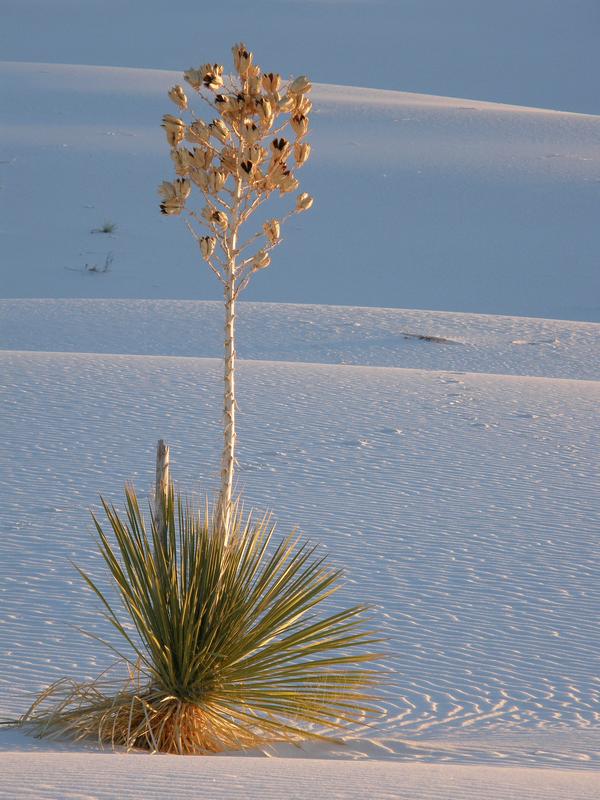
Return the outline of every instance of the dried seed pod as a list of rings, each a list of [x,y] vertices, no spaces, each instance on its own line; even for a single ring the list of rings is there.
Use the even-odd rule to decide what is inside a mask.
[[[299,188],[299,181],[289,172],[279,184],[280,192],[282,196],[288,193],[295,191]]]
[[[292,111],[295,105],[295,98],[291,95],[286,95],[280,99],[278,106],[278,110],[280,113],[284,113]]]
[[[303,115],[296,115],[291,118],[290,123],[292,128],[296,134],[298,138],[304,137],[308,131],[309,127],[309,123],[308,118]]]
[[[294,157],[297,165],[302,166],[308,159],[310,155],[311,150],[311,146],[309,143],[301,142],[297,141],[294,146]]]
[[[257,142],[261,135],[260,131],[258,127],[255,122],[251,119],[245,119],[242,126],[241,130],[241,134],[245,141],[252,143]]]
[[[191,124],[187,130],[185,138],[192,143],[209,144],[211,133],[209,126],[202,120],[198,119]]]
[[[214,252],[216,244],[216,239],[210,236],[202,237],[198,240],[202,256],[205,260],[211,259],[210,258]]]
[[[231,147],[225,147],[221,150],[220,157],[221,167],[230,174],[237,174],[237,153],[235,149]]]
[[[262,84],[263,88],[267,93],[274,94],[278,92],[281,82],[281,76],[276,73],[269,73],[267,74],[263,74],[262,79]]]
[[[259,66],[253,64],[248,67],[246,75],[247,87],[248,93],[254,96],[260,94],[261,76],[261,71]]]
[[[176,147],[184,139],[185,133],[185,123],[181,119],[169,114],[163,115],[163,121],[162,126],[165,130],[168,143],[172,147]]]
[[[229,222],[227,215],[221,211],[217,210],[213,212],[210,220],[210,224],[224,232],[227,229]]]
[[[271,262],[269,254],[263,250],[260,250],[254,257],[252,260],[252,266],[254,270],[259,270],[268,267]]]
[[[199,69],[202,76],[203,80],[209,75],[214,75],[220,77],[222,76],[224,70],[223,66],[216,63],[207,63],[202,65]]]
[[[234,109],[240,114],[245,111],[248,100],[247,96],[244,92],[240,92],[231,98],[231,104]]]
[[[184,178],[179,178],[173,183],[175,190],[175,196],[181,199],[185,202],[189,196],[191,192],[191,186],[188,180]]]
[[[192,152],[186,150],[188,164],[193,169],[205,170],[209,168],[213,160],[213,154],[210,150],[200,147],[194,147]]]
[[[268,179],[262,171],[258,168],[256,168],[253,173],[251,180],[249,181],[258,193],[269,193],[273,188]]]
[[[183,211],[184,205],[180,200],[176,199],[164,200],[160,205],[160,210],[162,214],[169,215],[179,215]]]
[[[158,190],[164,201],[160,206],[161,212],[167,215],[176,215],[180,214],[191,191],[191,187],[189,183],[186,179],[179,178],[173,182],[163,182]]]
[[[246,47],[244,43],[240,42],[233,45],[232,48],[232,53],[235,70],[239,72],[240,60],[240,53],[246,50]]]
[[[233,45],[232,50],[234,65],[236,70],[241,77],[244,77],[248,71],[248,69],[252,63],[253,55],[246,47],[243,43]]]
[[[223,189],[228,177],[227,173],[221,170],[211,169],[207,175],[207,187],[210,194],[218,194]]]
[[[186,110],[188,106],[188,99],[182,86],[180,85],[175,85],[169,90],[168,95],[171,100],[183,110]]]
[[[275,186],[280,186],[285,179],[291,174],[284,161],[279,160],[272,162],[267,175],[269,182]]]
[[[240,163],[241,171],[247,176],[251,176],[255,168],[255,164],[250,160],[245,160]]]
[[[171,157],[173,161],[176,174],[182,176],[188,175],[190,167],[188,156],[191,154],[184,148],[182,149],[175,149],[171,151]]]
[[[223,84],[222,78],[223,70],[223,65],[206,63],[197,68],[191,68],[184,73],[184,79],[198,92],[203,85],[209,88],[216,88]]]
[[[286,158],[289,154],[291,150],[291,145],[286,139],[282,138],[275,138],[271,143],[270,147],[272,152],[274,161],[280,161]]]
[[[312,85],[308,78],[305,76],[299,76],[288,85],[287,89],[290,94],[304,94],[310,92]]]
[[[308,193],[302,193],[297,197],[296,204],[296,211],[301,212],[306,211],[312,207],[314,200]]]
[[[251,161],[255,164],[260,164],[267,158],[267,151],[257,143],[245,146],[242,152],[242,160],[247,161]]]
[[[280,224],[279,220],[275,219],[267,220],[263,225],[263,230],[267,239],[268,239],[270,245],[276,245],[280,238]]]
[[[218,109],[221,114],[225,113],[229,109],[230,105],[230,99],[228,95],[221,94],[217,94],[214,100],[215,107]]]
[[[303,116],[308,116],[312,109],[312,104],[307,97],[303,96],[299,96],[297,101],[294,107],[294,116],[302,115]]]
[[[229,138],[230,135],[229,130],[225,124],[222,120],[217,119],[210,123],[209,127],[211,135],[223,144],[225,144]]]
[[[208,178],[208,174],[206,170],[202,169],[195,169],[190,172],[190,177],[195,184],[202,190],[207,192],[209,189]]]
[[[228,219],[225,213],[216,209],[210,205],[206,205],[202,210],[201,215],[210,227],[217,228],[223,231],[227,229],[228,225]]]
[[[249,69],[252,63],[253,55],[251,52],[245,50],[240,53],[239,66],[239,73],[241,77],[247,75]]]
[[[206,74],[203,80],[203,85],[207,88],[213,91],[217,92],[223,85],[223,80],[221,76],[213,72]]]
[[[169,200],[175,198],[175,188],[172,183],[167,181],[163,181],[160,185],[157,191],[160,196],[165,200]]]
[[[163,127],[167,127],[171,126],[178,127],[185,127],[185,124],[183,120],[170,114],[165,114],[162,119],[163,121]]]
[[[266,98],[259,98],[256,104],[258,113],[262,121],[267,120],[273,116],[273,112],[271,102]]]

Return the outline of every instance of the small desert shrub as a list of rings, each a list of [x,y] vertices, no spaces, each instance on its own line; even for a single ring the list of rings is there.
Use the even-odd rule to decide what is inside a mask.
[[[116,223],[110,221],[106,221],[98,228],[91,229],[91,233],[96,234],[111,234],[115,232],[117,228]]]
[[[316,609],[340,587],[340,571],[329,566],[311,545],[292,535],[275,544],[270,519],[244,519],[236,508],[228,545],[207,509],[201,514],[171,490],[164,502],[166,530],[160,530],[152,517],[149,533],[134,490],[126,489],[127,514],[125,522],[114,507],[102,502],[117,544],[113,544],[96,518],[100,551],[116,584],[128,622],[86,574],[80,573],[105,606],[106,616],[132,650],[132,658],[122,656],[129,669],[129,679],[118,687],[103,679],[82,685],[64,679],[50,686],[20,721],[34,726],[37,735],[83,737],[97,736],[103,742],[170,753],[191,754],[252,747],[262,742],[326,737],[316,728],[339,729],[376,712],[369,702],[369,690],[377,681],[377,671],[361,665],[375,658],[367,648],[378,640],[361,629],[364,605],[333,613],[319,614]]]

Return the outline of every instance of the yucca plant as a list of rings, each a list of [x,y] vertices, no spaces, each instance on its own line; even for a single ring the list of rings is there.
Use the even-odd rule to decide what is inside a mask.
[[[168,477],[168,447],[158,442],[156,501],[146,524],[133,488],[126,488],[126,517],[102,500],[109,526],[106,531],[94,516],[100,550],[121,600],[120,610],[87,574],[81,575],[103,604],[107,618],[124,640],[129,653],[118,653],[125,677],[116,682],[105,675],[88,684],[62,679],[44,691],[20,721],[45,736],[97,737],[103,742],[170,753],[190,754],[251,747],[263,742],[317,738],[378,713],[370,697],[379,672],[363,665],[377,658],[370,649],[379,639],[363,629],[364,604],[327,614],[320,605],[341,587],[341,572],[327,564],[316,548],[293,534],[276,544],[270,518],[244,518],[232,496],[236,437],[235,354],[235,305],[253,275],[270,264],[270,251],[280,243],[283,221],[310,208],[314,200],[306,193],[299,194],[292,209],[280,219],[267,219],[260,230],[243,239],[243,227],[251,215],[276,192],[285,197],[300,186],[287,163],[292,156],[298,168],[307,161],[311,148],[304,140],[308,127],[310,81],[302,76],[284,85],[279,74],[263,74],[244,44],[233,47],[235,75],[225,79],[222,66],[210,63],[186,72],[184,78],[216,116],[209,124],[192,113],[190,122],[168,114],[162,119],[178,179],[161,184],[162,212],[173,217],[185,213],[201,254],[223,285],[225,306],[224,374],[224,438],[219,495],[213,510],[201,513],[175,493]],[[168,93],[181,112],[188,111],[188,97],[179,84]],[[205,203],[200,212],[186,207],[194,185]],[[197,225],[207,226],[210,236],[200,236]],[[288,127],[295,144],[283,136]]]
[[[315,548],[292,534],[273,547],[273,526],[266,516],[255,522],[233,509],[230,542],[225,546],[221,533],[207,509],[200,513],[174,493],[172,484],[164,501],[166,537],[152,514],[148,529],[133,488],[126,488],[127,521],[109,504],[102,502],[116,545],[112,544],[99,521],[94,517],[100,550],[119,593],[125,616],[87,574],[80,573],[103,604],[106,616],[128,646],[129,655],[119,653],[130,674],[120,685],[102,678],[84,685],[61,679],[44,692],[20,721],[44,736],[99,737],[102,742],[169,753],[193,754],[251,747],[259,743],[326,737],[321,729],[339,729],[377,713],[369,700],[369,691],[378,678],[375,670],[361,666],[374,658],[369,649],[378,639],[361,629],[363,604],[329,614],[319,614],[319,605],[340,588],[340,571],[329,566]]]

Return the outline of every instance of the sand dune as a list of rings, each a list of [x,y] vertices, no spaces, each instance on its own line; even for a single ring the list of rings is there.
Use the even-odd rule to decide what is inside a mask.
[[[249,797],[263,797],[267,800],[299,800],[317,793],[331,800],[362,800],[366,797],[375,797],[379,800],[478,800],[489,796],[497,800],[545,800],[548,796],[567,797],[571,800],[596,800],[598,781],[594,775],[555,770],[515,769],[397,764],[370,762],[356,764],[330,761],[288,762],[279,760],[223,758],[202,761],[201,766],[192,758],[178,759],[175,765],[171,760],[140,755],[116,756],[65,754],[58,760],[50,754],[29,754],[12,754],[3,761],[3,786],[0,790],[1,797],[15,796],[2,793],[26,791],[29,798],[59,797],[63,800],[106,800],[117,797],[127,800],[152,800],[169,796],[185,797],[193,784],[195,796],[205,796],[220,800],[244,800]],[[83,775],[86,783],[81,786]]]
[[[598,344],[599,324],[545,319],[397,309],[241,302],[238,308],[239,354],[243,359],[413,368],[596,380],[600,379],[600,364],[591,356]],[[221,357],[223,313],[221,301],[113,300],[22,300],[0,301],[0,348],[6,349],[144,355]]]
[[[366,739],[384,742],[382,751],[404,758],[407,751],[432,761],[503,761],[513,764],[564,764],[598,768],[598,681],[595,668],[596,555],[595,458],[599,443],[593,414],[599,399],[599,382],[428,370],[247,361],[240,364],[240,487],[249,506],[274,509],[284,531],[295,525],[322,543],[349,573],[348,597],[356,592],[377,606],[379,621],[389,641],[392,684],[381,693],[382,718],[357,735],[357,753]],[[118,501],[118,486],[133,478],[143,495],[152,488],[152,444],[162,435],[172,444],[177,479],[184,488],[201,494],[214,486],[219,443],[217,386],[221,367],[217,360],[167,357],[6,351],[1,354],[7,435],[3,461],[6,584],[2,618],[14,641],[4,654],[5,713],[18,713],[31,690],[58,675],[90,676],[105,665],[96,644],[67,629],[66,621],[107,634],[66,560],[72,558],[96,575],[97,567],[86,508],[97,505],[98,491]],[[496,737],[528,733],[502,744]],[[579,732],[593,736],[582,748]]]
[[[277,745],[245,754],[192,758],[102,752],[96,743],[39,742],[14,729],[0,728],[0,799],[75,800],[174,798],[389,800],[594,800],[600,795],[600,680],[598,514],[600,283],[598,256],[599,115],[598,100],[588,76],[595,74],[597,14],[593,3],[523,2],[322,0],[199,5],[182,0],[175,16],[169,4],[55,0],[51,3],[8,3],[2,26],[1,99],[0,232],[0,719],[21,714],[39,690],[57,677],[94,678],[114,657],[77,629],[114,638],[70,562],[80,565],[108,589],[91,533],[90,509],[98,509],[98,493],[119,504],[124,481],[133,481],[144,500],[152,494],[155,441],[168,439],[177,485],[200,499],[215,489],[220,446],[221,308],[218,286],[177,222],[160,216],[155,187],[173,172],[159,121],[171,108],[165,92],[182,74],[165,68],[219,57],[242,31],[261,59],[313,76],[312,160],[302,170],[302,188],[315,196],[315,212],[295,219],[266,276],[257,276],[239,309],[239,484],[247,507],[272,509],[284,534],[297,525],[347,571],[347,583],[335,602],[367,601],[387,642],[378,718],[333,744]]]
[[[254,281],[246,298],[274,301],[420,308],[600,321],[599,284],[595,237],[600,156],[597,145],[598,117],[467,100],[345,86],[315,86],[312,140],[315,156],[303,169],[303,187],[315,196],[317,213],[300,217],[291,226],[269,274]],[[219,298],[217,284],[198,258],[194,242],[176,221],[160,218],[155,187],[172,172],[159,121],[170,105],[164,93],[182,74],[163,70],[0,62],[1,107],[11,110],[4,125],[0,177],[8,202],[0,228],[4,262],[0,297]],[[103,265],[109,253],[114,260],[108,274],[86,274],[85,265]],[[90,234],[107,220],[118,225],[114,235]]]

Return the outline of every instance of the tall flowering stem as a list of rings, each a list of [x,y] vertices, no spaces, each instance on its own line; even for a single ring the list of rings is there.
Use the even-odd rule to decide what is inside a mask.
[[[309,209],[314,201],[308,193],[298,193],[290,209],[281,216],[265,221],[260,229],[247,233],[245,225],[260,206],[276,194],[283,198],[298,192],[299,182],[293,170],[300,168],[309,159],[311,147],[305,140],[309,130],[311,83],[304,75],[285,83],[278,73],[264,73],[254,61],[253,54],[242,43],[232,46],[234,73],[225,77],[223,65],[208,63],[184,72],[184,79],[201,100],[204,118],[190,110],[186,89],[180,85],[173,86],[168,94],[178,110],[177,115],[165,114],[163,124],[177,177],[172,181],[164,181],[159,188],[162,213],[171,216],[184,216],[188,227],[198,243],[201,255],[223,286],[225,311],[224,354],[223,448],[217,513],[225,542],[229,540],[231,530],[236,444],[236,403],[235,380],[236,356],[236,301],[255,273],[268,267],[271,262],[270,252],[281,242],[282,227],[291,216]],[[200,198],[202,205],[191,207],[190,197]]]

